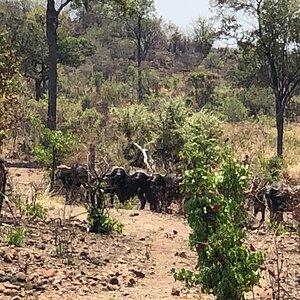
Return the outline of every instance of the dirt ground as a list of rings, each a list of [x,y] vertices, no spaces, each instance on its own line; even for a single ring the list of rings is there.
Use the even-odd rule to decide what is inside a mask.
[[[85,300],[104,299],[166,299],[215,299],[211,296],[202,294],[198,288],[186,289],[182,282],[175,282],[171,273],[172,268],[179,269],[183,267],[193,271],[197,263],[195,253],[188,248],[189,227],[184,219],[176,215],[151,213],[148,209],[141,211],[137,210],[111,209],[111,214],[124,224],[124,233],[104,236],[86,232],[84,208],[79,206],[64,206],[62,201],[54,197],[43,204],[49,208],[48,220],[41,222],[29,222],[24,219],[26,230],[26,239],[23,247],[7,246],[3,238],[12,226],[11,222],[3,222],[0,226],[1,241],[0,246],[0,299],[81,299]],[[282,289],[282,299],[300,299],[300,256],[299,241],[295,233],[288,233],[275,239],[264,227],[260,229],[249,231],[247,243],[259,251],[263,251],[266,256],[260,285],[247,295],[247,299],[272,299],[272,284],[277,273],[277,261],[282,262],[282,270],[280,274]],[[43,170],[10,166],[10,185],[25,199],[31,200],[31,192],[46,190],[46,183]],[[3,219],[12,221],[7,211]]]

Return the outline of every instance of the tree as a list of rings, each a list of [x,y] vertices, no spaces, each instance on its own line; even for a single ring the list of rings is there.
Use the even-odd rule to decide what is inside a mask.
[[[204,59],[207,56],[211,49],[217,37],[217,33],[213,23],[211,20],[203,17],[199,17],[194,23],[192,29],[192,41],[194,45],[195,51],[195,52],[201,53]]]
[[[200,108],[204,106],[208,102],[212,95],[218,83],[219,79],[219,78],[218,74],[205,70],[200,70],[192,72],[190,74],[188,78],[188,83],[190,83],[193,88],[194,92],[195,101],[198,107]]]
[[[59,15],[65,6],[66,6],[73,0],[66,0],[56,9],[56,5],[55,0],[47,0],[46,21],[46,31],[48,47],[48,52],[49,77],[48,100],[48,118],[47,125],[49,129],[54,130],[56,129],[56,122],[57,90],[57,70],[58,54],[57,37],[58,19]]]
[[[277,133],[277,154],[280,158],[283,154],[284,117],[287,105],[295,94],[299,91],[300,83],[300,6],[299,0],[250,0],[246,1],[236,0],[211,0],[212,4],[219,10],[223,17],[222,22],[224,31],[228,37],[233,33],[237,38],[237,44],[239,48],[246,57],[252,54],[251,65],[249,68],[256,72],[265,73],[265,84],[272,89],[275,102],[276,123]],[[247,14],[254,22],[253,27],[247,27],[236,17],[240,14]]]
[[[54,130],[56,129],[56,118],[57,96],[57,76],[58,50],[58,37],[57,32],[59,20],[58,19],[60,14],[65,7],[71,3],[73,3],[78,7],[83,6],[88,9],[90,1],[88,0],[68,0],[62,1],[59,6],[54,0],[47,0],[46,19],[46,30],[48,49],[49,82],[48,87],[48,128]],[[132,14],[136,12],[139,7],[137,4],[138,0],[133,2],[128,0],[111,0],[107,3],[115,3],[119,5],[125,14],[129,13]]]
[[[136,56],[138,76],[137,93],[139,102],[142,102],[144,97],[142,79],[142,61],[145,60],[149,50],[155,43],[157,37],[160,33],[160,20],[153,18],[154,6],[154,0],[135,0],[133,5],[131,14],[126,18],[126,21],[129,32],[129,38],[131,38],[134,43],[136,47]]]
[[[17,98],[18,87],[20,83],[19,61],[13,48],[10,42],[10,39],[7,33],[1,33],[0,36],[0,144],[7,135],[8,131],[14,126],[18,120],[18,110],[16,109],[18,106],[18,96]]]

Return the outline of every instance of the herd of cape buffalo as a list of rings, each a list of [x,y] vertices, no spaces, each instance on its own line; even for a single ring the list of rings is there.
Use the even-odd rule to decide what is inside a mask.
[[[109,195],[108,207],[114,207],[114,196],[117,196],[120,203],[124,204],[131,199],[137,196],[140,201],[140,209],[144,209],[148,201],[151,211],[155,212],[168,211],[170,206],[174,201],[183,204],[185,203],[183,194],[180,188],[183,178],[180,173],[168,173],[164,175],[157,173],[149,174],[143,171],[137,171],[133,173],[129,173],[122,167],[114,167],[108,171],[102,173],[101,176],[95,172],[89,172],[87,166],[81,165],[75,165],[71,167],[63,166],[58,166],[55,176],[56,181],[60,183],[66,199],[66,203],[73,203],[76,197],[78,197],[80,189],[86,190],[97,189],[103,194]],[[281,221],[283,220],[283,213],[287,211],[292,211],[295,206],[299,205],[300,193],[300,188],[296,188],[292,189],[282,184],[274,183],[268,186],[259,187],[254,184],[244,197],[251,201],[248,201],[255,217],[261,211],[261,225],[265,220],[265,212],[268,207],[270,213],[270,219]],[[0,160],[0,214],[6,195],[6,185],[8,173],[4,160]],[[84,194],[83,199],[87,199]]]

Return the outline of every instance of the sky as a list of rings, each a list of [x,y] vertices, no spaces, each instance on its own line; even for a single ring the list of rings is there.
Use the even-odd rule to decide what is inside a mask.
[[[209,9],[209,0],[155,0],[155,5],[157,12],[158,16],[162,16],[165,21],[171,21],[181,28],[185,29],[190,26],[195,19],[200,16],[208,17],[212,15]]]

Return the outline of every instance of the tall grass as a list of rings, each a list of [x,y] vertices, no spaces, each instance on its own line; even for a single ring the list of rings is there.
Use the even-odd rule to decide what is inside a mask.
[[[246,154],[250,157],[250,161],[254,171],[259,172],[264,160],[276,155],[276,139],[277,139],[275,123],[272,119],[262,118],[257,121],[234,123],[223,123],[223,136],[224,140],[229,139],[228,141],[233,147],[238,157],[243,160]],[[285,168],[284,169],[285,174],[294,179],[300,182],[300,124],[297,123],[285,124],[284,139],[284,151],[283,155]]]

